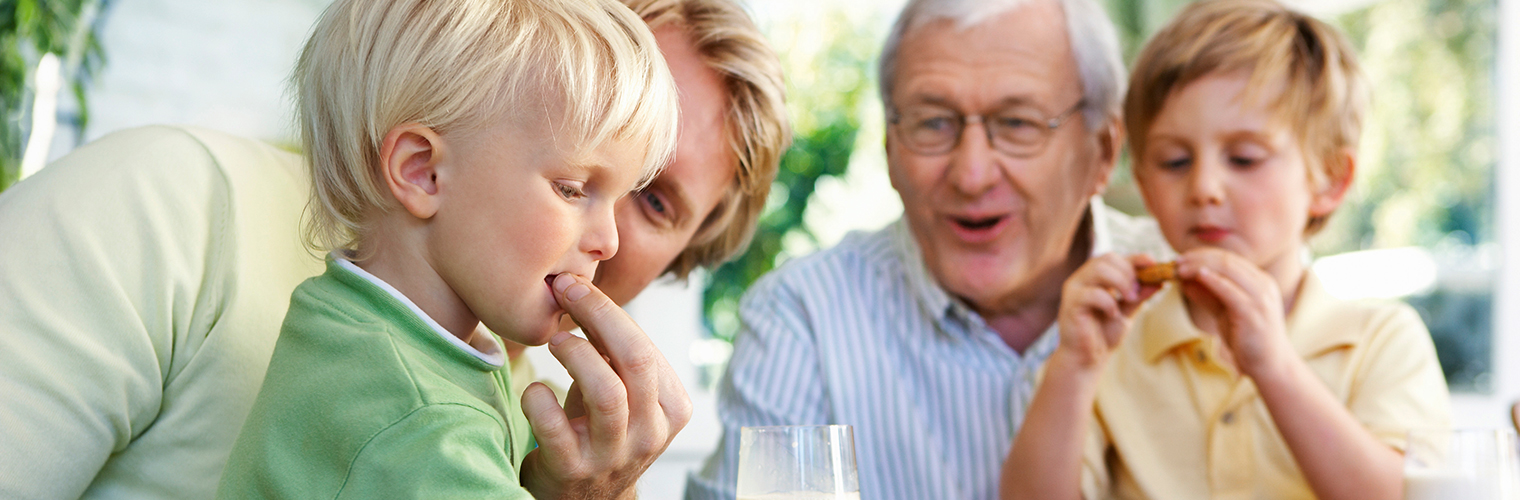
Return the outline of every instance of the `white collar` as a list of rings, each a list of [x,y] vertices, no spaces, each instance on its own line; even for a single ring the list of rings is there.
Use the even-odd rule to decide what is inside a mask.
[[[474,338],[479,346],[470,345],[449,332],[422,310],[412,301],[399,291],[381,279],[366,271],[336,251],[331,254],[338,265],[382,289],[407,307],[433,329],[435,333],[456,347],[493,366],[500,367],[504,366],[504,350],[493,334],[483,334],[487,331],[479,328]]]

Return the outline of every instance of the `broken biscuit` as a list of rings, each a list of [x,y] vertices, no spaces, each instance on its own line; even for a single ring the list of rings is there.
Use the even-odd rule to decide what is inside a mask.
[[[1164,263],[1156,264],[1140,269],[1137,273],[1137,278],[1139,282],[1145,285],[1160,285],[1167,281],[1177,279],[1177,267],[1175,262],[1168,262]]]

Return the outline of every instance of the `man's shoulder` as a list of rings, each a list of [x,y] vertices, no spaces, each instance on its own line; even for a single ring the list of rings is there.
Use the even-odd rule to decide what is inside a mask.
[[[902,261],[892,234],[893,228],[889,227],[873,231],[855,231],[848,234],[834,246],[788,260],[766,277],[784,281],[812,281],[818,279],[820,273],[835,273],[843,271],[858,271],[896,267]],[[877,272],[845,276],[849,279],[865,281],[878,277]]]
[[[807,255],[790,259],[758,280],[747,295],[779,293],[783,290],[830,289],[837,291],[845,289],[858,291],[885,287],[895,275],[894,270],[900,268],[901,258],[892,234],[892,226],[880,230],[851,232],[836,245]]]

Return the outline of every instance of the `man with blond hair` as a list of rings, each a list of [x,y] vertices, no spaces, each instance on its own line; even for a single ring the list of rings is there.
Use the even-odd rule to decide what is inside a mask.
[[[887,41],[880,61],[881,94],[889,124],[885,142],[890,178],[904,205],[903,219],[875,233],[853,233],[832,249],[791,261],[753,286],[740,304],[742,328],[720,390],[720,416],[725,431],[719,449],[688,483],[687,499],[734,498],[741,426],[843,424],[853,425],[862,499],[993,499],[997,493],[1000,466],[1019,427],[1041,365],[1058,340],[1054,327],[1063,281],[1092,255],[1111,251],[1165,253],[1166,248],[1153,225],[1109,210],[1099,201],[1123,143],[1120,107],[1125,77],[1112,24],[1095,0],[913,0],[905,7]]]
[[[713,268],[747,248],[782,158],[792,139],[786,113],[780,60],[736,0],[621,0],[648,23],[676,81],[680,93],[682,117],[676,154],[666,169],[650,185],[620,202],[617,220],[622,247],[617,255],[600,265],[595,283],[619,304],[628,302],[661,274],[684,278],[697,267]]]

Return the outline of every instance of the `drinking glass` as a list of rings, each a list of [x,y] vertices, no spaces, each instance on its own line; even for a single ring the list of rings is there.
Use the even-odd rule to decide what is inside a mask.
[[[1520,459],[1517,455],[1517,439],[1514,431],[1506,430],[1461,429],[1455,430],[1415,430],[1410,432],[1404,467],[1404,499],[1409,500],[1430,500],[1453,499],[1476,500],[1509,500],[1520,499]]]
[[[859,500],[859,490],[852,427],[847,425],[809,425],[801,426],[746,427],[741,429],[737,485],[737,500]]]

